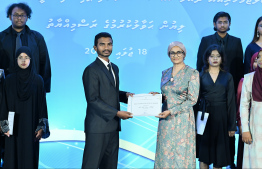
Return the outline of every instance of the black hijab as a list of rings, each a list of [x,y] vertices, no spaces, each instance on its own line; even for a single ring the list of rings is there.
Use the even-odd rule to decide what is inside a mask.
[[[16,59],[18,59],[18,58],[21,53],[25,53],[31,58],[29,66],[25,69],[20,68],[17,62],[16,67],[16,86],[18,98],[23,101],[28,100],[30,96],[31,96],[34,89],[33,87],[34,81],[34,80],[37,75],[35,71],[34,63],[34,59],[31,53],[31,52],[30,48],[26,46],[23,46],[17,50],[16,55]]]

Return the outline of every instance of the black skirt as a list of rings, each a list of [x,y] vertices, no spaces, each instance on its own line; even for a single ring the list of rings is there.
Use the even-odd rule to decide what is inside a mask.
[[[221,104],[216,103],[216,105],[212,105],[208,106],[207,111],[209,115],[205,129],[203,135],[197,135],[197,158],[198,156],[200,162],[203,162],[209,165],[213,163],[214,165],[221,166],[226,166],[231,164],[230,157],[229,139],[228,128],[228,121],[227,108],[226,103],[219,103]]]

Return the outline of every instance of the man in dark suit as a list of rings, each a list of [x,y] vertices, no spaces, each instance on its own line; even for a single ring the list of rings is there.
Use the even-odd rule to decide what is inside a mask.
[[[204,53],[208,46],[212,44],[217,44],[221,46],[223,48],[226,55],[226,65],[228,72],[233,76],[235,91],[236,94],[237,87],[240,80],[243,76],[244,71],[243,60],[243,53],[242,44],[240,38],[235,37],[228,34],[227,32],[230,30],[231,18],[229,14],[225,12],[218,12],[214,17],[213,22],[216,33],[202,38],[199,48],[197,56],[197,69],[200,73],[204,64],[203,61],[203,57]],[[235,137],[230,137],[230,154],[232,163],[231,168],[235,167],[234,163],[235,147]]]
[[[226,66],[228,70],[229,74],[230,72],[233,77],[234,81],[235,92],[237,89],[237,87],[240,80],[243,76],[244,72],[243,59],[243,51],[242,46],[241,39],[230,35],[226,32],[230,30],[231,18],[229,14],[225,12],[218,12],[214,17],[213,22],[214,26],[215,34],[203,37],[199,46],[197,57],[197,70],[201,72],[203,65],[203,57],[204,53],[208,46],[212,44],[216,44],[220,45],[224,49],[226,56]]]
[[[101,32],[95,36],[94,48],[98,55],[95,61],[86,67],[83,74],[83,82],[87,104],[85,123],[85,132],[86,138],[82,166],[82,168],[117,168],[119,143],[119,131],[121,130],[120,119],[125,119],[132,118],[132,114],[130,112],[120,111],[120,106],[119,102],[127,102],[127,98],[134,94],[126,92],[119,91],[119,68],[108,59],[112,52],[113,42],[111,35],[105,32]]]
[[[32,11],[28,5],[24,3],[14,3],[8,7],[7,12],[7,18],[9,18],[12,24],[11,26],[1,32],[0,33],[0,68],[5,70],[6,75],[14,72],[16,63],[15,54],[17,49],[22,46],[28,46],[31,50],[34,57],[34,61],[36,66],[37,73],[42,76],[46,92],[50,92],[51,80],[51,71],[49,55],[45,41],[42,35],[38,32],[30,29],[26,24],[27,20],[30,19]]]

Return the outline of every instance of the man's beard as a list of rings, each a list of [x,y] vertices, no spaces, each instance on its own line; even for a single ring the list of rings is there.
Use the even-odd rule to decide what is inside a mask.
[[[228,31],[226,30],[227,31],[222,31],[218,30],[219,33],[226,33]]]
[[[13,25],[13,28],[18,29],[22,29],[26,26],[25,25],[21,26]]]
[[[225,33],[230,30],[229,26],[225,31],[221,31],[218,29],[216,30],[220,33]]]
[[[104,55],[103,52],[106,51],[105,49],[104,51],[100,52],[101,51],[97,52],[99,56],[100,55],[104,57],[109,57],[111,55],[112,51],[107,50],[108,52],[110,53],[108,55]]]

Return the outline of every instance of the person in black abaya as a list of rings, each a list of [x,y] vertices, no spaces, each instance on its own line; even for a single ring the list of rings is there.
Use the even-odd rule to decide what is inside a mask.
[[[0,169],[2,169],[1,159],[2,160],[3,160],[4,154],[4,139],[5,139],[2,133],[1,128],[0,126]],[[0,68],[0,104],[2,100],[2,92],[4,80],[5,77],[4,70]]]
[[[5,80],[3,90],[3,97],[0,108],[0,123],[2,130],[6,136],[5,141],[5,145],[4,168],[17,168],[21,169],[30,168],[38,168],[39,152],[39,140],[42,138],[47,138],[50,134],[49,130],[46,100],[46,95],[43,80],[41,76],[36,74],[34,64],[34,56],[32,56],[30,48],[23,46],[17,50],[16,54],[17,64],[15,73],[8,75]],[[13,133],[11,136],[9,130],[8,115],[10,111],[15,113],[14,120]]]
[[[210,45],[207,49],[203,57],[204,65],[202,72],[200,74],[200,111],[209,113],[209,115],[205,128],[203,135],[197,135],[198,153],[197,153],[200,163],[200,169],[208,169],[208,165],[213,164],[213,168],[221,168],[231,164],[230,155],[230,151],[229,138],[234,136],[236,129],[236,114],[235,116],[236,109],[234,88],[234,84],[232,75],[224,70],[225,56],[219,45]]]

